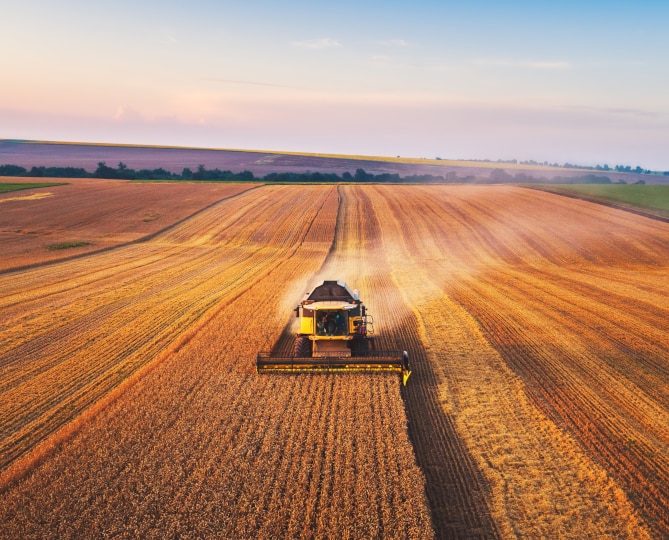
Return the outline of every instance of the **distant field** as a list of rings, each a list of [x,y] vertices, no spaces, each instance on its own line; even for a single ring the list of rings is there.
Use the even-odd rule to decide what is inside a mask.
[[[64,185],[64,183],[47,182],[45,183],[0,183],[0,193],[4,193],[21,190],[37,188],[58,186],[60,185]]]
[[[95,179],[68,179],[67,183],[39,183],[33,178],[11,178],[13,184],[0,184],[1,188],[11,185],[23,190],[12,194],[0,189],[0,242],[2,253],[0,260],[0,272],[100,250],[135,241],[164,229],[223,199],[249,189],[250,185],[213,183],[150,183]],[[27,189],[46,186],[58,186],[51,189]]]
[[[327,159],[367,161],[419,165],[432,165],[442,167],[469,167],[489,169],[510,166],[514,169],[527,170],[554,171],[565,171],[560,167],[538,165],[502,163],[493,161],[479,161],[455,159],[391,156],[350,155],[346,154],[302,152],[266,150],[215,148],[199,148],[165,145],[146,145],[99,143],[66,142],[46,141],[25,141],[24,144],[50,145],[57,145],[105,147],[138,148],[148,149],[195,150],[234,152],[241,152],[253,154],[268,154],[280,156],[294,156],[306,158],[323,158]]]
[[[114,168],[122,161],[127,167],[137,170],[161,168],[179,175],[185,167],[195,171],[201,164],[209,169],[229,170],[233,172],[250,171],[258,178],[271,173],[289,172],[293,173],[314,172],[342,174],[346,172],[354,174],[358,168],[373,174],[397,174],[402,177],[417,175],[446,175],[453,173],[460,177],[474,177],[476,181],[487,182],[495,169],[501,169],[511,176],[522,174],[549,180],[559,176],[578,176],[593,174],[593,170],[556,168],[540,165],[529,165],[491,161],[473,161],[443,158],[439,156],[418,157],[347,155],[327,153],[305,153],[282,151],[220,149],[187,147],[36,141],[23,141],[0,139],[0,164],[12,164],[30,169],[34,166],[55,167],[80,167],[92,173],[101,161]],[[606,171],[605,175],[613,182],[623,180],[629,184],[643,178],[648,183],[658,183],[669,182],[667,177]]]
[[[542,187],[542,189],[553,192],[572,195],[585,199],[608,203],[642,210],[665,217],[669,217],[669,185],[650,185],[636,184],[632,185],[606,184],[582,184],[578,185],[563,185]]]

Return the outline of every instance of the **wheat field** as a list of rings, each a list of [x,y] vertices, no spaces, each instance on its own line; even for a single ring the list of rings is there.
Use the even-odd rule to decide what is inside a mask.
[[[668,535],[669,359],[668,225],[608,207],[510,186],[347,186],[267,186],[234,194],[146,240],[104,252],[0,275],[1,490],[0,517],[3,537],[259,537],[416,538],[483,537],[650,538]],[[290,346],[295,322],[293,309],[304,293],[323,279],[342,279],[358,290],[372,314],[378,347],[409,351],[414,371],[405,389],[395,375],[256,375],[254,365],[256,351]]]

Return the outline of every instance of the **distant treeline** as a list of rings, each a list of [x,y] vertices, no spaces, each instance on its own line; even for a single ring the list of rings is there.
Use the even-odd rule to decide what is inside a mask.
[[[547,166],[557,168],[594,170],[608,172],[624,172],[640,174],[653,174],[653,170],[644,169],[640,166],[632,167],[628,165],[616,165],[610,168],[608,164],[592,166],[588,166],[573,164],[567,162],[563,164],[555,163],[549,163],[548,161],[538,162],[534,160],[519,161],[515,159],[506,160],[500,159],[493,161],[489,159],[469,159],[468,161],[516,165],[516,164],[536,166]],[[669,176],[669,170],[662,174]],[[438,157],[435,159],[439,160],[442,159]]]
[[[89,178],[139,180],[231,181],[246,182],[254,181],[272,183],[330,183],[345,182],[368,183],[413,183],[420,184],[443,183],[593,183],[609,184],[613,182],[609,177],[596,174],[590,174],[566,177],[558,176],[548,179],[544,177],[537,177],[524,173],[512,175],[501,169],[493,169],[487,177],[471,176],[458,176],[456,172],[450,171],[443,175],[433,175],[429,174],[402,176],[396,173],[371,174],[359,168],[352,174],[346,171],[342,174],[315,172],[274,172],[258,178],[251,171],[233,172],[228,170],[208,169],[200,164],[195,171],[185,167],[179,175],[161,168],[136,170],[129,168],[121,161],[116,168],[107,166],[105,162],[99,162],[96,170],[91,173],[82,168],[70,167],[53,167],[35,166],[30,169],[15,165],[0,165],[0,176],[59,178]],[[617,183],[626,183],[620,179]]]
[[[200,164],[195,171],[185,167],[180,174],[171,172],[161,168],[136,170],[129,168],[122,162],[116,168],[107,166],[105,162],[99,162],[96,170],[91,173],[82,168],[66,167],[33,167],[29,169],[14,165],[0,165],[0,176],[14,176],[60,178],[89,178],[139,180],[178,180],[201,181],[240,181],[244,182],[257,181],[277,183],[325,183],[348,182],[404,182],[425,183],[448,182],[474,182],[474,176],[459,177],[452,171],[445,176],[423,175],[414,175],[402,177],[398,174],[384,173],[375,175],[358,168],[354,174],[345,171],[341,176],[335,173],[309,172],[274,172],[258,178],[251,171],[233,172],[228,170],[208,169]]]

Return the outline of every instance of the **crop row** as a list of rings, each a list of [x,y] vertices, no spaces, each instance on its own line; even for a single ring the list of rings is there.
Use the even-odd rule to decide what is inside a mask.
[[[338,208],[337,190],[325,188],[263,188],[255,201],[243,196],[225,204],[217,218],[228,216],[232,222],[216,232],[211,222],[199,234],[190,226],[155,240],[168,249],[179,244],[200,249],[214,241],[222,261],[214,267],[229,282],[203,324],[159,363],[97,411],[45,459],[10,478],[4,489],[0,518],[6,537],[65,537],[114,535],[150,537],[201,536],[247,537],[428,538],[433,535],[424,496],[423,477],[415,462],[396,376],[316,376],[257,376],[253,369],[255,353],[272,345],[291,316],[294,299],[305,286],[305,280],[319,271],[332,243]],[[228,255],[242,250],[247,256],[245,264],[228,264]],[[203,292],[195,289],[191,301]]]
[[[44,438],[32,436],[43,424],[48,434],[59,425],[45,418],[70,419],[94,401],[108,395],[81,424],[40,462],[20,458],[6,473],[1,518],[8,535],[68,537],[89,534],[256,537],[431,537],[431,521],[438,536],[483,536],[647,537],[667,535],[667,420],[669,416],[666,263],[669,258],[668,225],[612,209],[519,188],[495,186],[286,186],[255,189],[202,213],[146,243],[117,250],[117,265],[103,256],[56,265],[24,273],[26,286],[8,280],[0,309],[18,321],[1,329],[2,388],[25,401],[10,412],[27,416],[10,428],[21,433],[14,446],[24,453]],[[404,389],[394,375],[255,375],[253,365],[256,350],[290,348],[294,304],[321,279],[343,279],[358,290],[373,317],[378,349],[409,350],[414,373]],[[102,361],[106,350],[121,342],[128,348]],[[155,367],[138,378],[129,375],[150,361]],[[121,392],[107,394],[121,380],[130,381]],[[27,395],[37,396],[32,410]]]
[[[19,281],[14,275],[1,276],[3,321],[0,327],[1,406],[0,413],[0,463],[4,467],[166,349],[186,330],[227,295],[238,294],[280,259],[291,256],[290,246],[305,235],[308,225],[327,193],[316,195],[309,205],[293,208],[292,195],[281,189],[260,195],[250,192],[195,217],[187,223],[207,235],[226,235],[199,245],[175,240],[176,231],[170,231],[147,243],[133,245],[90,258],[68,261],[55,268],[45,267],[23,272]],[[282,228],[267,219],[250,228],[248,221],[255,215],[252,211],[240,214],[238,208],[257,208],[270,202],[275,205],[274,213],[279,220],[289,213],[295,217]],[[257,250],[248,242],[251,234],[264,234],[273,242]]]

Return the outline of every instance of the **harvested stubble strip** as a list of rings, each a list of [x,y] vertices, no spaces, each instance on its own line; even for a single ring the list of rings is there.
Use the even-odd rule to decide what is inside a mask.
[[[280,333],[293,304],[305,285],[298,276],[309,276],[318,270],[329,250],[336,217],[337,197],[333,190],[301,242],[297,242],[292,256],[268,264],[265,272],[244,289],[232,289],[221,309],[178,351],[131,386],[78,431],[48,459],[4,492],[0,517],[5,537],[135,535],[143,537],[185,536],[358,538],[363,537],[429,538],[433,535],[423,489],[423,477],[415,463],[396,376],[257,376],[252,369],[255,351],[268,348]],[[303,188],[291,188],[296,205],[326,188],[305,192]],[[256,227],[268,217],[260,210],[247,226]]]
[[[442,378],[443,407],[452,415],[491,486],[492,510],[504,535],[537,536],[547,535],[639,538],[665,534],[663,509],[645,505],[662,499],[664,459],[658,449],[667,445],[661,380],[666,380],[666,341],[656,333],[657,312],[666,296],[652,276],[666,273],[666,226],[581,203],[570,203],[543,195],[534,196],[513,188],[477,189],[425,188],[407,193],[400,189],[391,194],[380,188],[378,215],[395,217],[383,226],[393,232],[395,257],[413,260],[412,272],[400,267],[392,273],[420,319],[431,358]],[[626,458],[637,449],[610,451],[623,432],[656,450],[642,464]],[[642,362],[627,360],[616,351],[616,334]],[[416,211],[410,227],[400,216],[410,204]],[[628,308],[639,297],[645,298],[646,310]],[[652,532],[642,522],[629,499],[635,500]],[[643,373],[650,364],[661,370],[652,373]],[[585,416],[590,420],[586,426],[577,422]],[[602,432],[609,435],[593,444]],[[633,487],[625,479],[637,478]],[[624,388],[633,387],[636,397]]]
[[[414,373],[403,393],[409,406],[410,428],[417,458],[426,478],[426,488],[436,534],[440,537],[495,537],[496,529],[492,522],[475,468],[452,424],[444,420],[437,397],[432,390],[435,385],[420,340],[415,317],[391,277],[393,268],[405,265],[406,260],[396,258],[387,249],[386,242],[391,243],[400,237],[394,233],[389,235],[378,215],[380,206],[373,199],[368,188],[341,187],[342,209],[340,213],[334,249],[325,267],[315,281],[337,277],[357,286],[364,292],[364,301],[374,318],[375,341],[379,350],[408,350],[414,363]],[[394,500],[401,501],[401,496],[395,496]]]

